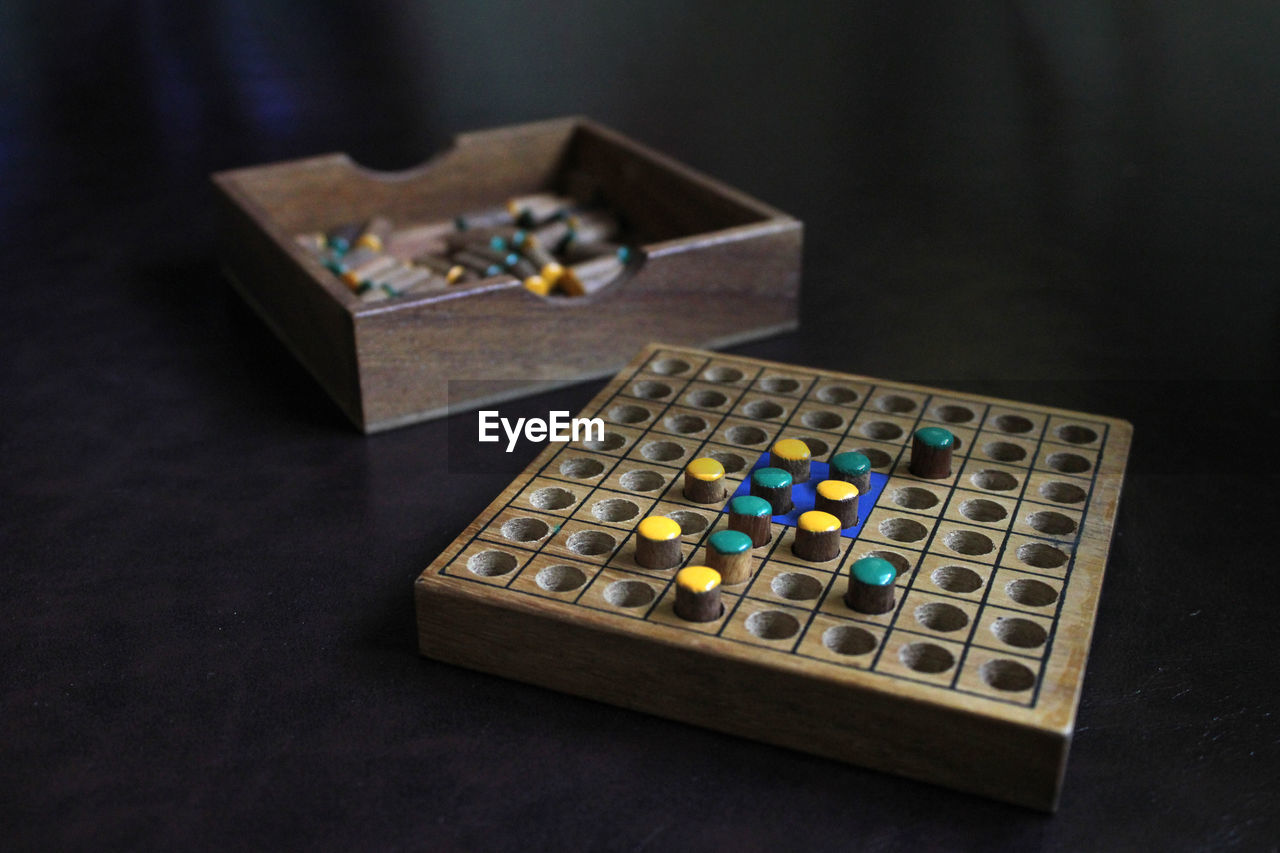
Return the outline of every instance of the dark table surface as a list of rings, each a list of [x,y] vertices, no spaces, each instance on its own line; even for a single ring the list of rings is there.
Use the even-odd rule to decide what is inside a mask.
[[[451,848],[570,849],[1267,848],[1280,838],[1276,708],[1280,610],[1276,540],[1280,274],[1276,10],[1256,3],[1213,14],[1205,4],[1086,4],[1069,13],[1043,3],[814,5],[801,13],[787,4],[563,4],[554,11],[495,4],[266,3],[8,3],[0,13],[0,210],[6,292],[0,319],[0,525],[5,579],[0,591],[0,846],[24,848]],[[434,663],[416,655],[412,579],[506,483],[507,475],[447,475],[442,421],[363,438],[219,277],[207,175],[210,171],[342,149],[372,168],[405,169],[465,130],[573,113],[587,114],[796,215],[807,223],[802,331],[736,349],[740,353],[1121,416],[1137,428],[1060,810],[1052,817]],[[598,381],[529,402],[540,410],[581,406]]]

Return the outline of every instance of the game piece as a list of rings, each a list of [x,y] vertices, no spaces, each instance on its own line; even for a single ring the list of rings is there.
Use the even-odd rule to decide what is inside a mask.
[[[728,506],[729,519],[728,524],[729,529],[743,532],[750,536],[754,547],[760,547],[767,544],[771,538],[771,517],[773,513],[771,505],[765,499],[752,495],[738,495],[731,499]]]
[[[724,495],[723,481],[725,476],[723,464],[712,458],[705,457],[692,460],[685,469],[683,493],[686,498],[698,504],[709,504],[722,500]]]
[[[751,578],[751,559],[752,541],[749,535],[740,531],[729,529],[723,529],[711,534],[706,541],[706,564],[720,573],[723,583],[727,585],[735,585],[743,583]]]
[[[651,516],[642,520],[636,529],[636,543],[635,558],[637,563],[643,567],[658,570],[674,568],[681,560],[681,529],[679,523],[669,517],[659,516]]]
[[[344,254],[349,251],[355,241],[363,230],[363,223],[352,223],[339,226],[327,232],[327,243],[329,247],[339,254]]]
[[[623,271],[625,264],[617,255],[612,253],[586,262],[575,264],[565,268],[560,283],[561,288],[571,296],[582,296],[599,290],[617,278]]]
[[[512,213],[504,205],[486,209],[478,210],[456,216],[454,220],[455,227],[459,231],[469,231],[479,229],[515,225],[515,219]]]
[[[879,614],[891,611],[895,605],[895,583],[897,572],[893,565],[883,558],[872,556],[868,556],[857,560],[850,566],[848,584],[845,596],[845,603],[854,611],[867,614]]]
[[[546,296],[551,292],[552,286],[542,275],[535,275],[524,279],[524,285],[526,289],[540,296]]]
[[[830,513],[810,509],[799,516],[793,548],[793,553],[805,560],[816,562],[825,562],[833,559],[839,555],[842,539],[840,534],[842,526],[838,518]]]
[[[431,657],[737,734],[1044,809],[1053,809],[1061,785],[1131,434],[1129,425],[1116,419],[671,346],[650,345],[577,415],[605,420],[604,438],[550,444],[421,575],[416,588],[421,651]],[[636,561],[636,526],[656,515],[679,523],[681,553],[699,564],[720,559],[708,540],[760,521],[771,535],[751,540],[749,577],[734,585],[719,579],[723,608],[703,611],[706,622],[688,621],[676,570],[648,568]],[[824,442],[807,483],[794,485],[789,513],[776,515],[767,500],[749,495],[752,476],[769,467],[772,446],[786,438]],[[858,523],[841,529],[839,518],[820,526],[819,486],[841,478],[845,452],[865,459],[869,488],[857,494]],[[913,433],[928,426],[945,427],[956,436],[949,479],[922,479],[909,472]],[[692,500],[684,493],[690,459],[715,463],[718,500]],[[785,419],[752,417],[745,404],[765,399],[792,413]]]
[[[679,618],[692,622],[707,622],[716,620],[722,615],[723,609],[720,590],[722,577],[712,568],[705,566],[688,566],[678,572],[675,579],[676,595],[673,610]]]
[[[386,240],[392,231],[392,224],[390,220],[381,216],[375,216],[365,224],[353,245],[354,249],[364,248],[376,253],[380,253],[384,251]]]
[[[868,457],[862,453],[854,451],[846,451],[837,454],[830,459],[830,479],[840,480],[850,482],[858,488],[860,494],[866,494],[870,488],[870,480],[871,466]]]
[[[569,242],[587,245],[606,243],[614,239],[619,230],[619,224],[617,218],[602,211],[589,211],[583,210],[574,214],[570,220],[570,233]]]
[[[377,255],[377,256],[357,266],[351,268],[342,274],[342,279],[350,286],[355,287],[370,281],[372,276],[391,270],[398,265],[396,259],[388,255]]]
[[[956,439],[950,431],[941,427],[923,427],[914,433],[909,470],[916,476],[927,479],[944,479],[950,476],[951,470],[952,449]]]
[[[513,198],[507,204],[507,211],[516,218],[517,223],[525,227],[530,227],[542,224],[554,218],[558,218],[575,205],[573,199],[548,193],[537,193]]]
[[[829,479],[819,483],[815,490],[815,509],[828,513],[837,518],[842,529],[854,526],[858,521],[858,488],[850,482]]]
[[[810,476],[810,449],[803,441],[792,438],[784,438],[776,442],[770,450],[770,466],[784,470],[791,475],[795,484],[807,482]]]
[[[762,498],[770,504],[774,515],[784,515],[790,512],[793,505],[791,495],[793,483],[791,475],[782,469],[770,467],[766,467],[753,470],[750,479],[750,494]]]

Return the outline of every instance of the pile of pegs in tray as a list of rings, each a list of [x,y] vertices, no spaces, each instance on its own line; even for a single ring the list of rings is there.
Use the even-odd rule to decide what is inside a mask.
[[[364,301],[376,301],[441,289],[467,282],[504,275],[518,277],[527,289],[539,295],[582,296],[602,288],[638,260],[638,252],[617,242],[621,229],[617,218],[601,207],[586,208],[565,197],[542,193],[513,198],[502,206],[460,215],[453,222],[422,226],[393,234],[390,220],[382,216],[322,233],[303,234],[297,239]]]

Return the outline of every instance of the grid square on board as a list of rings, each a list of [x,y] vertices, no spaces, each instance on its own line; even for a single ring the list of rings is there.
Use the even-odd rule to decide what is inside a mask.
[[[690,382],[675,404],[687,408],[722,415],[728,412],[738,401],[742,392],[741,389],[728,388],[711,383],[698,381]]]
[[[990,528],[1002,531],[1009,529],[1014,519],[1019,503],[1011,497],[1004,497],[997,493],[986,493],[956,488],[952,493],[942,517],[958,523]]]
[[[728,445],[741,451],[747,451],[748,459],[753,459],[768,448],[780,436],[781,424],[730,417],[726,417],[716,429],[711,439],[715,443]]]
[[[500,587],[506,586],[516,572],[528,562],[532,555],[526,551],[499,546],[491,542],[477,539],[468,545],[444,568],[443,573],[449,575]]]
[[[566,443],[566,447],[613,456],[623,455],[642,434],[643,430],[626,427],[611,423],[606,423],[603,432],[598,434],[595,430],[582,434],[579,440]]]
[[[746,419],[756,421],[766,421],[777,425],[786,422],[798,401],[784,396],[767,395],[753,389],[748,391],[732,409],[731,416],[738,419]]]
[[[539,473],[540,476],[562,481],[589,489],[601,483],[619,462],[618,458],[604,454],[586,451],[568,445],[559,449]]]
[[[657,501],[650,511],[649,516],[663,516],[671,518],[681,525],[682,539],[686,542],[696,543],[705,536],[718,517],[718,510],[698,506],[677,504],[669,501]]]
[[[938,522],[927,552],[991,565],[996,561],[1006,535],[1005,531],[989,528],[984,528],[971,523],[958,523],[943,518]]]
[[[923,392],[912,391],[891,386],[880,386],[868,401],[863,412],[892,416],[896,418],[909,418],[914,422],[920,415],[930,395]]]
[[[477,539],[484,540],[506,547],[535,551],[542,547],[544,543],[564,523],[564,519],[552,514],[521,507],[508,506],[500,511],[477,535]]]
[[[997,497],[1007,497],[1016,499],[1022,491],[1024,482],[1029,475],[1026,469],[992,462],[984,459],[971,458],[964,465],[956,479],[957,486],[966,489],[975,489]]]
[[[1051,507],[1036,503],[1024,501],[1020,503],[1012,527],[1013,532],[1018,534],[1056,540],[1074,544],[1080,533],[1081,511],[1064,507]]]
[[[1040,614],[1048,618],[1054,618],[1063,587],[1063,582],[1057,579],[1004,569],[998,569],[985,603],[1009,610],[1019,610]]]
[[[950,489],[943,481],[908,479],[894,475],[888,481],[878,504],[894,511],[903,510],[911,514],[938,517],[946,506]]]
[[[869,556],[884,559],[893,565],[897,573],[895,584],[902,589],[913,585],[917,567],[921,565],[926,556],[919,551],[871,541],[864,541],[860,539],[854,543],[847,561],[842,570],[846,575],[849,566],[859,559]]]
[[[632,573],[610,567],[603,567],[578,598],[578,605],[638,619],[644,620],[656,603],[667,583],[662,579]]]
[[[650,466],[661,466],[681,470],[695,457],[703,442],[699,439],[680,436],[650,433],[639,440],[626,453],[626,459]]]
[[[895,627],[963,644],[968,641],[977,621],[980,608],[979,604],[917,589],[907,591],[900,607]]]
[[[984,606],[973,635],[972,644],[995,650],[1003,654],[1038,658],[1043,656],[1053,625],[1053,619],[1033,614],[1002,609],[988,604]]]
[[[607,477],[599,483],[599,488],[656,501],[670,484],[681,482],[681,473],[673,468],[630,459],[624,459],[618,463]]]
[[[511,507],[518,510],[531,509],[558,516],[567,517],[577,509],[592,488],[588,486],[577,486],[545,477],[535,477],[511,500]]]
[[[601,488],[596,490],[576,508],[571,518],[590,524],[621,531],[624,535],[634,529],[641,519],[650,514],[655,499],[642,497],[636,494],[608,490]]]
[[[964,429],[973,435],[985,418],[988,405],[967,400],[946,398],[934,395],[931,399],[921,418],[922,422],[930,422],[930,426],[939,424],[950,430]]]
[[[779,563],[829,572],[838,572],[845,562],[846,557],[853,546],[854,539],[840,537],[840,546],[836,557],[826,561],[809,561],[794,553],[793,548],[796,537],[796,528],[789,526],[784,526],[780,534],[774,534],[779,541],[776,547],[771,551],[770,559]]]
[[[925,554],[920,562],[919,572],[913,584],[914,588],[975,602],[981,602],[992,574],[994,567],[937,554]]]
[[[883,544],[895,548],[922,550],[927,544],[931,528],[934,523],[932,519],[909,512],[895,506],[884,506],[883,502],[872,510],[864,524],[860,538],[862,542]]]
[[[688,380],[656,374],[641,372],[632,377],[621,389],[618,396],[630,398],[645,403],[658,403],[669,404],[673,402],[681,395],[688,384]]]
[[[660,376],[684,379],[688,380],[696,377],[706,364],[708,360],[705,356],[693,356],[686,352],[670,351],[660,349],[641,365],[643,370]]]
[[[803,567],[777,563],[771,560],[762,565],[755,573],[745,592],[746,597],[801,608],[817,608],[827,587],[835,577],[834,573],[817,571]]]
[[[818,612],[813,617],[794,653],[835,664],[863,669],[869,669],[874,659],[874,653],[882,641],[886,629],[865,623],[859,623]]]
[[[1024,500],[1079,510],[1084,509],[1088,498],[1090,483],[1070,477],[1059,476],[1057,472],[1051,473],[1034,470],[1028,479]]]
[[[724,387],[746,389],[760,372],[759,367],[745,368],[740,364],[726,359],[712,358],[697,375],[700,380]]]
[[[807,400],[796,407],[787,424],[786,431],[787,436],[803,431],[813,432],[821,437],[827,435],[829,441],[836,441],[845,434],[856,415],[856,410],[841,407],[821,402]]]
[[[814,374],[795,371],[786,371],[773,368],[768,368],[752,383],[751,391],[764,395],[803,398],[814,382]]]
[[[510,589],[538,596],[572,603],[600,570],[600,565],[540,553],[532,556],[520,571],[518,576],[510,583]]]
[[[773,649],[782,652],[792,652],[810,615],[807,610],[771,603],[742,599],[729,617],[720,636],[728,639]]]
[[[833,453],[858,452],[866,455],[873,471],[880,473],[889,474],[895,469],[898,459],[905,454],[903,445],[870,440],[860,436],[851,436],[841,439]]]
[[[1037,442],[1027,439],[984,429],[974,439],[973,450],[969,455],[970,461],[983,460],[1005,466],[1027,468],[1031,466],[1037,450]]]
[[[804,442],[810,453],[811,461],[828,461],[832,449],[836,446],[839,439],[837,435],[820,433],[802,428],[797,431],[785,426],[782,433],[785,438],[794,438]]]
[[[626,531],[617,527],[607,528],[597,523],[589,523],[579,519],[568,519],[551,537],[542,548],[545,553],[556,557],[585,562],[605,564],[625,538]]]
[[[719,414],[672,405],[651,425],[650,435],[655,436],[660,433],[691,440],[704,440],[708,438],[722,418]]]
[[[1061,541],[1047,541],[1041,538],[1034,538],[1017,534],[1009,534],[998,566],[1034,574],[1065,578],[1075,550],[1071,544]]]
[[[1034,693],[1033,688],[1039,681],[1041,673],[1041,663],[1035,660],[1004,655],[994,650],[973,646],[968,652],[955,685],[956,689],[998,700],[1030,706]]]
[[[848,573],[844,572],[836,576],[833,582],[829,584],[815,610],[819,614],[824,614],[832,618],[855,621],[860,624],[874,625],[885,631],[894,623],[898,604],[906,593],[906,589],[899,583],[895,591],[895,608],[885,613],[875,614],[862,613],[849,607],[844,598],[848,590]]]
[[[1042,437],[1048,416],[1042,413],[994,404],[989,408],[987,416],[983,423],[983,433],[990,436],[997,435],[1036,442]]]
[[[909,444],[916,422],[915,418],[891,415],[878,411],[871,411],[865,408],[858,414],[849,430],[849,435],[889,444]]]
[[[910,440],[904,446],[897,458],[890,471],[892,477],[902,480],[910,480],[912,485],[940,487],[947,488],[956,482],[964,461],[964,456],[953,457],[951,472],[948,476],[939,478],[921,478],[911,472],[910,465],[912,449]]]
[[[665,403],[636,400],[615,396],[601,406],[593,415],[601,418],[609,425],[629,427],[641,432],[654,426],[656,420],[667,407]]]
[[[1098,422],[1080,418],[1055,415],[1050,417],[1045,438],[1046,441],[1084,448],[1100,450],[1106,431],[1106,425]]]
[[[710,635],[718,634],[737,604],[739,596],[726,587],[722,589],[721,597],[723,609],[721,616],[714,620],[700,623],[687,621],[679,617],[674,611],[676,588],[673,582],[664,590],[656,605],[648,612],[647,621]]]
[[[672,579],[677,571],[682,567],[689,564],[696,564],[697,544],[681,539],[680,548],[681,556],[676,565],[666,569],[651,569],[640,565],[635,558],[637,543],[637,534],[633,531],[627,535],[620,548],[615,552],[606,565],[610,568],[620,569],[632,573],[648,575],[666,581]]]
[[[867,383],[851,382],[820,376],[814,387],[806,397],[807,400],[826,405],[839,407],[841,411],[848,409],[855,411],[861,407],[874,387]],[[845,416],[851,420],[852,411]]]
[[[949,689],[957,665],[963,656],[964,648],[962,644],[898,628],[894,628],[888,632],[873,670],[882,674],[921,681]]]
[[[1087,482],[1092,476],[1097,463],[1098,452],[1087,448],[1071,447],[1046,443],[1041,448],[1033,464],[1037,470],[1051,472],[1066,478],[1078,478]]]

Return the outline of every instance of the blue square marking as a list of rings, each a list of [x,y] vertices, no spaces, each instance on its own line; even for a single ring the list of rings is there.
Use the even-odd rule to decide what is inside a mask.
[[[827,462],[812,461],[810,467],[810,477],[808,481],[794,485],[792,489],[793,510],[785,515],[774,515],[771,520],[775,523],[795,527],[801,514],[815,508],[817,484],[829,477],[830,470]],[[858,524],[840,531],[844,538],[858,538],[867,517],[875,506],[889,479],[888,475],[872,472],[869,476],[870,487],[868,492],[858,497]],[[747,476],[729,498],[750,494],[750,471]],[[752,467],[751,472],[769,466],[769,453],[763,453]],[[721,512],[728,512],[727,500]]]

